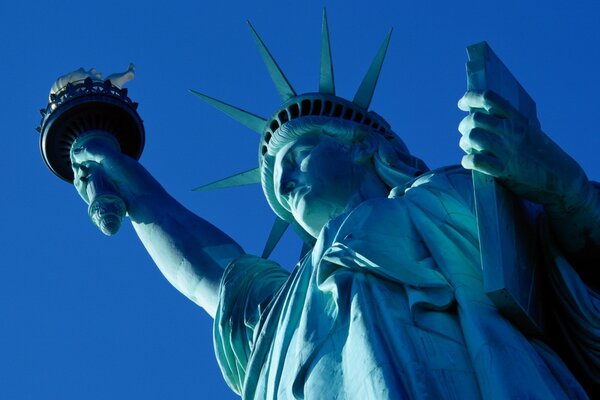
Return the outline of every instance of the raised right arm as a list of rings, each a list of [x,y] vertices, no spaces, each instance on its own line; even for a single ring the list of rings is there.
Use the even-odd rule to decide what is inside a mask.
[[[100,141],[90,141],[81,148],[74,149],[72,159],[75,176],[74,184],[84,200],[89,203],[86,192],[87,181],[92,173],[104,173],[115,185],[119,194],[127,206],[127,213],[131,220],[135,230],[146,249],[167,280],[179,291],[204,309],[214,317],[218,301],[219,283],[225,267],[233,260],[244,253],[241,247],[227,235],[213,225],[189,211],[172,197],[166,191],[137,161],[118,152]]]

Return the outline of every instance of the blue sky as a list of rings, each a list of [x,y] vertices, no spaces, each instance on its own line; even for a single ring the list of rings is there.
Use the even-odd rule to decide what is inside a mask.
[[[257,52],[245,21],[251,20],[299,93],[317,90],[321,9],[327,5],[338,95],[351,99],[387,30],[393,26],[394,33],[372,106],[405,140],[412,151],[434,168],[460,162],[457,126],[463,115],[455,106],[465,89],[465,47],[486,39],[536,101],[543,129],[581,163],[591,179],[600,180],[597,92],[600,88],[600,3],[595,1],[561,2],[385,1],[353,2],[282,1],[228,2],[175,1],[159,4],[143,1],[86,3],[35,0],[0,3],[0,72],[3,88],[0,103],[4,147],[0,159],[3,216],[0,231],[3,258],[0,269],[0,399],[236,398],[222,380],[212,349],[212,320],[164,280],[128,224],[116,237],[106,238],[87,219],[86,208],[73,188],[49,173],[40,156],[36,128],[54,78],[77,68],[94,66],[107,75],[135,62],[138,76],[128,86],[131,98],[138,103],[148,136],[141,161],[180,202],[232,235],[249,253],[260,253],[273,218],[258,186],[202,193],[191,193],[191,188],[257,165],[257,135],[206,105],[186,91],[194,88],[266,117],[281,103]],[[299,252],[299,241],[289,233],[273,257],[291,269]]]

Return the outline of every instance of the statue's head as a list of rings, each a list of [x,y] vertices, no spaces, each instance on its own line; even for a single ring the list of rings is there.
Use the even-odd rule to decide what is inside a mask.
[[[389,42],[391,31],[386,37],[352,101],[336,96],[335,91],[327,21],[324,13],[321,58],[321,69],[318,93],[297,94],[253,28],[252,32],[271,76],[284,102],[268,120],[200,93],[192,91],[206,101],[261,135],[259,150],[259,168],[239,174],[202,188],[220,187],[259,182],[271,207],[278,217],[295,225],[314,237],[328,220],[352,208],[365,199],[376,195],[385,196],[391,188],[401,185],[427,170],[425,163],[411,155],[403,142],[391,129],[389,124],[369,107]]]
[[[359,121],[329,116],[306,115],[289,120],[263,136],[265,140],[260,149],[261,185],[272,210],[282,219],[296,222],[312,236],[316,236],[323,226],[331,219],[353,208],[368,198],[387,195],[391,188],[402,185],[427,170],[426,165],[419,159],[411,155],[402,140],[392,132],[386,124],[381,124],[381,131]],[[335,104],[345,100],[331,96],[330,101]],[[346,110],[352,110],[348,101]]]

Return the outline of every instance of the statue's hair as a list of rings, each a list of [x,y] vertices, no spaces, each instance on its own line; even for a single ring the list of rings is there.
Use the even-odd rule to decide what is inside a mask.
[[[311,135],[324,135],[336,138],[347,144],[352,145],[366,141],[371,141],[374,151],[372,159],[377,175],[390,190],[395,187],[403,184],[428,170],[424,162],[418,158],[410,155],[407,147],[397,135],[389,133],[385,136],[379,132],[353,122],[318,116],[309,116],[285,123],[275,132],[269,142],[268,147],[261,166],[261,180],[264,193],[271,207],[279,217],[288,221],[292,221],[293,217],[278,201],[274,191],[273,174],[276,154],[288,144],[304,136]]]

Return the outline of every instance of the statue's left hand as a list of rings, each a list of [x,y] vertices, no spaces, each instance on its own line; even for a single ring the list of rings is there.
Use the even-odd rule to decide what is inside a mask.
[[[459,109],[472,112],[460,122],[459,129],[462,136],[459,145],[467,153],[462,159],[463,167],[481,172],[497,178],[520,197],[560,211],[569,213],[587,201],[586,195],[590,192],[591,184],[580,166],[542,131],[538,120],[529,120],[520,113],[508,102],[492,91],[479,92],[469,91],[458,101]]]
[[[566,153],[543,132],[537,119],[529,120],[502,98],[492,91],[480,92],[468,91],[459,102],[459,108],[470,113],[458,126],[461,134],[460,147],[467,153],[462,160],[462,164],[465,168],[475,170],[495,177],[518,196],[544,206],[553,230],[556,234],[564,250],[572,254],[591,254],[600,255],[600,195],[577,162]]]

